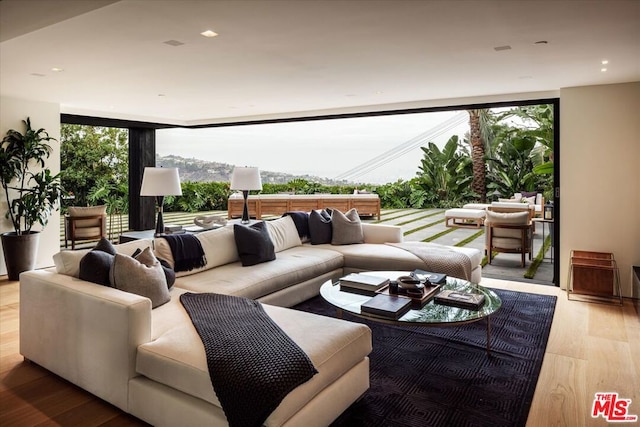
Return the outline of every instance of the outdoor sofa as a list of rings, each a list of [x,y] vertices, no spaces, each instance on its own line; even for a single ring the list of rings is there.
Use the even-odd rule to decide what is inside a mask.
[[[269,426],[327,426],[369,388],[369,354],[372,348],[370,328],[360,324],[298,311],[287,308],[317,295],[322,282],[336,279],[348,272],[368,270],[409,270],[426,267],[424,261],[406,250],[386,243],[403,241],[400,227],[361,223],[364,243],[339,245],[302,243],[291,217],[267,222],[269,232],[277,259],[244,268],[240,261],[231,226],[196,234],[206,254],[206,266],[178,274],[170,293],[170,301],[153,309],[149,298],[78,279],[79,263],[88,250],[62,251],[53,257],[57,267],[22,273],[20,277],[20,351],[23,356],[127,412],[154,425],[180,426],[227,425],[227,420],[211,384],[203,344],[179,299],[183,293],[214,293],[239,296],[262,302],[266,313],[310,358],[319,373],[289,393],[264,423]],[[140,240],[116,246],[118,252],[128,255],[154,244],[156,254],[167,256],[166,239]],[[446,247],[454,256],[463,256],[472,268],[472,280],[479,283],[481,252],[475,249]]]

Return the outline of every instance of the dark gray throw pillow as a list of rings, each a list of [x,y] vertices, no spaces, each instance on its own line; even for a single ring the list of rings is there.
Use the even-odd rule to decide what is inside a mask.
[[[312,245],[332,243],[332,227],[330,214],[325,210],[320,211],[312,210],[309,216],[309,226],[310,240]]]
[[[110,286],[109,275],[109,271],[115,255],[99,250],[92,250],[82,257],[79,268],[79,279],[106,286]]]
[[[95,247],[91,250],[98,251],[100,251],[108,253],[112,255],[114,255],[117,253],[116,249],[112,243],[107,239],[103,237],[102,237]]]
[[[111,286],[109,280],[109,272],[116,250],[113,244],[107,239],[103,237],[93,249],[80,260],[79,271],[79,278],[83,280],[107,286]]]
[[[246,226],[237,224],[234,225],[234,237],[239,257],[243,266],[250,266],[276,259],[275,248],[270,236],[265,222],[258,222],[250,226]]]
[[[167,284],[168,289],[171,289],[175,283],[176,277],[175,271],[172,269],[170,265],[166,260],[158,258],[158,262],[159,261],[161,265],[166,278]]]

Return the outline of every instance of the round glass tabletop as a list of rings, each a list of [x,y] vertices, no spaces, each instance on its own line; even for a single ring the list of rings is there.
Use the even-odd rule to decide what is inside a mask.
[[[409,323],[417,325],[429,325],[433,326],[440,325],[470,323],[486,318],[498,310],[501,306],[501,301],[497,294],[489,289],[462,279],[447,277],[446,283],[442,284],[440,290],[453,290],[466,293],[481,294],[485,296],[484,304],[477,310],[468,309],[439,304],[434,302],[433,298],[419,309],[412,309],[397,320],[380,317],[361,312],[361,305],[373,297],[342,291],[340,290],[339,281],[327,281],[321,286],[320,293],[325,300],[337,308],[361,317],[383,322],[396,323]],[[385,277],[394,280],[400,276],[407,275],[411,272],[395,271],[374,271],[362,273],[381,277]]]

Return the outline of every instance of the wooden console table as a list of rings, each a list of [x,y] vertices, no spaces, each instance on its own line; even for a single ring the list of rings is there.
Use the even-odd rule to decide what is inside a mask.
[[[378,195],[374,194],[327,194],[305,195],[272,194],[274,195],[253,195],[248,198],[249,217],[260,219],[265,215],[280,215],[290,211],[302,211],[309,212],[317,209],[332,208],[345,212],[354,207],[360,216],[375,216],[380,220],[380,200]],[[241,195],[232,195],[228,200],[228,219],[242,217],[244,201]]]

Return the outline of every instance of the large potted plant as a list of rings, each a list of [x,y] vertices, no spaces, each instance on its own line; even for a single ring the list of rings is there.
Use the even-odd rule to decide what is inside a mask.
[[[4,191],[8,208],[5,217],[11,221],[14,231],[2,233],[1,238],[9,280],[18,280],[20,272],[34,269],[40,232],[31,229],[37,223],[44,227],[53,211],[57,210],[60,193],[59,174],[54,176],[49,169],[45,168],[45,160],[50,156],[52,149],[46,142],[54,140],[43,128],[35,130],[31,127],[30,118],[23,120],[25,127],[24,134],[12,129],[8,131],[0,146],[0,182]],[[42,168],[36,173],[31,169],[38,166]]]

